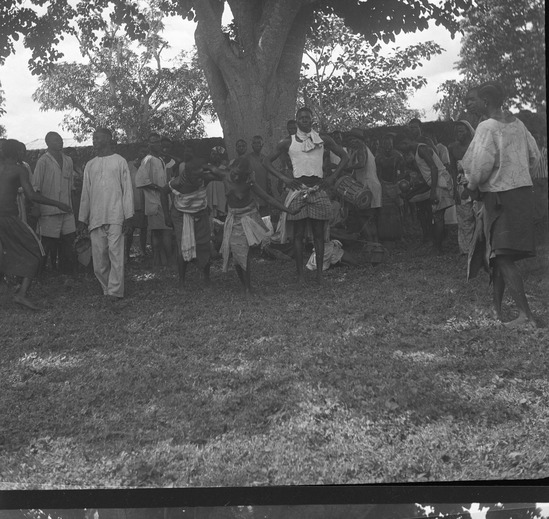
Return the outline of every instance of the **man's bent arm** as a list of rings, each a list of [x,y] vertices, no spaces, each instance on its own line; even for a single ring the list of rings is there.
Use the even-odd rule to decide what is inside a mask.
[[[331,137],[322,135],[322,139],[324,140],[326,148],[331,151],[335,154],[340,157],[340,161],[333,173],[329,174],[325,179],[326,182],[331,182],[339,177],[339,176],[343,170],[347,165],[349,161],[349,156],[343,148],[343,147],[337,144]]]
[[[19,166],[20,170],[19,172],[20,178],[20,182],[26,197],[34,202],[44,205],[48,205],[52,206],[57,207],[62,211],[68,213],[72,213],[72,209],[67,205],[58,201],[50,199],[46,197],[41,194],[34,191],[30,182],[28,171],[23,167]]]

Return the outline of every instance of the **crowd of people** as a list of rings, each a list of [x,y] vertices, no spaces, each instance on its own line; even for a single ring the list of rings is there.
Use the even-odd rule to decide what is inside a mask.
[[[167,267],[175,254],[180,286],[184,287],[188,264],[195,263],[205,284],[210,284],[210,263],[219,257],[226,273],[231,259],[246,294],[252,294],[250,249],[258,245],[276,258],[295,258],[298,285],[305,284],[305,243],[315,246],[306,267],[316,272],[315,281],[321,284],[323,271],[334,263],[358,264],[356,257],[342,249],[341,239],[388,244],[403,240],[406,218],[419,222],[424,244],[432,244],[433,254],[443,255],[448,223],[457,223],[459,252],[468,256],[468,275],[473,278],[483,264],[493,279],[495,317],[501,319],[502,296],[506,287],[515,301],[520,315],[510,324],[514,326],[534,321],[515,260],[535,255],[532,189],[535,178],[547,179],[547,150],[542,134],[534,138],[518,118],[503,110],[504,94],[498,83],[486,83],[470,90],[464,102],[468,111],[480,119],[475,129],[466,119],[454,122],[455,140],[446,146],[439,142],[436,134],[425,132],[421,121],[413,118],[402,131],[384,133],[379,140],[359,128],[329,134],[313,130],[313,113],[306,107],[298,109],[295,120],[287,121],[287,135],[268,156],[263,153],[263,137],[253,136],[250,153],[245,138],[236,140],[235,158],[229,162],[225,148],[214,146],[209,157],[197,157],[190,143],[185,145],[181,158],[174,154],[171,140],[154,132],[129,161],[117,153],[110,129],[98,127],[92,136],[96,156],[87,162],[81,174],[63,149],[63,139],[53,131],[45,136],[47,150],[38,160],[33,172],[25,159],[25,145],[13,139],[2,139],[0,150],[0,275],[19,276],[20,282],[13,300],[32,309],[39,307],[26,295],[32,280],[48,260],[66,274],[76,274],[78,246],[88,241],[93,269],[106,299],[115,304],[124,297],[124,273],[136,233],[143,256],[150,238],[153,268]],[[223,237],[216,247],[215,228],[223,228]]]

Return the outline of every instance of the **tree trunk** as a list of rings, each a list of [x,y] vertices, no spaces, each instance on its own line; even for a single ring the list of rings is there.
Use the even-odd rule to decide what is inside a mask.
[[[253,0],[232,0],[230,4],[238,30],[238,43],[232,42],[221,30],[223,3],[216,0],[205,0],[196,4],[198,22],[195,36],[199,57],[209,85],[214,106],[220,121],[229,155],[234,158],[236,141],[242,137],[250,146],[253,135],[261,135],[264,139],[264,153],[270,153],[278,141],[286,135],[286,122],[294,118],[300,70],[307,29],[310,22],[311,10],[303,6],[304,0],[267,0],[261,4]]]

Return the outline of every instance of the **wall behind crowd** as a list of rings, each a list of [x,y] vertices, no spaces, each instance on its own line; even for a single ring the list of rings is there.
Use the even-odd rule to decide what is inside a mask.
[[[196,157],[209,158],[211,149],[216,146],[225,146],[223,138],[217,137],[213,138],[191,139],[184,141],[174,141],[172,151],[175,156],[182,157],[184,144],[189,143],[193,146]],[[440,143],[447,145],[455,140],[454,121],[431,121],[423,123],[422,128],[424,132],[434,134]],[[515,114],[523,122],[533,135],[546,135],[547,131],[546,115],[525,110]],[[72,158],[76,167],[84,167],[87,161],[95,155],[92,145],[83,147],[65,147],[64,152]],[[367,133],[371,138],[379,139],[388,132],[397,133],[407,130],[405,126],[384,126],[380,127],[368,128]],[[141,143],[130,143],[128,144],[117,144],[114,150],[128,160],[135,158]],[[40,150],[28,150],[27,155],[27,160],[33,169],[39,157],[45,152],[45,148]],[[229,155],[233,156],[234,150],[229,150]]]
[[[216,137],[214,138],[194,139],[190,139],[183,142],[174,141],[172,150],[172,154],[178,157],[182,157],[183,153],[183,148],[185,144],[191,144],[197,157],[209,158],[211,149],[216,146],[224,146],[224,142],[222,138]],[[63,149],[64,153],[72,158],[76,168],[81,167],[83,169],[87,161],[95,156],[93,146],[84,146],[82,147],[68,147]],[[135,158],[142,143],[122,143],[115,145],[115,152],[121,155],[127,160],[131,160]],[[27,151],[26,158],[33,171],[38,158],[45,153],[46,148]]]

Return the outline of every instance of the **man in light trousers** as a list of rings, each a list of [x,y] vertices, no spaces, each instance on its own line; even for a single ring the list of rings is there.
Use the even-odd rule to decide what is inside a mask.
[[[88,162],[85,166],[79,216],[80,226],[87,225],[90,234],[94,272],[108,301],[115,302],[123,298],[124,294],[124,237],[123,230],[128,224],[128,220],[134,215],[133,191],[130,173],[126,160],[112,151],[112,133],[107,128],[98,128],[93,135],[93,145],[98,155]]]

